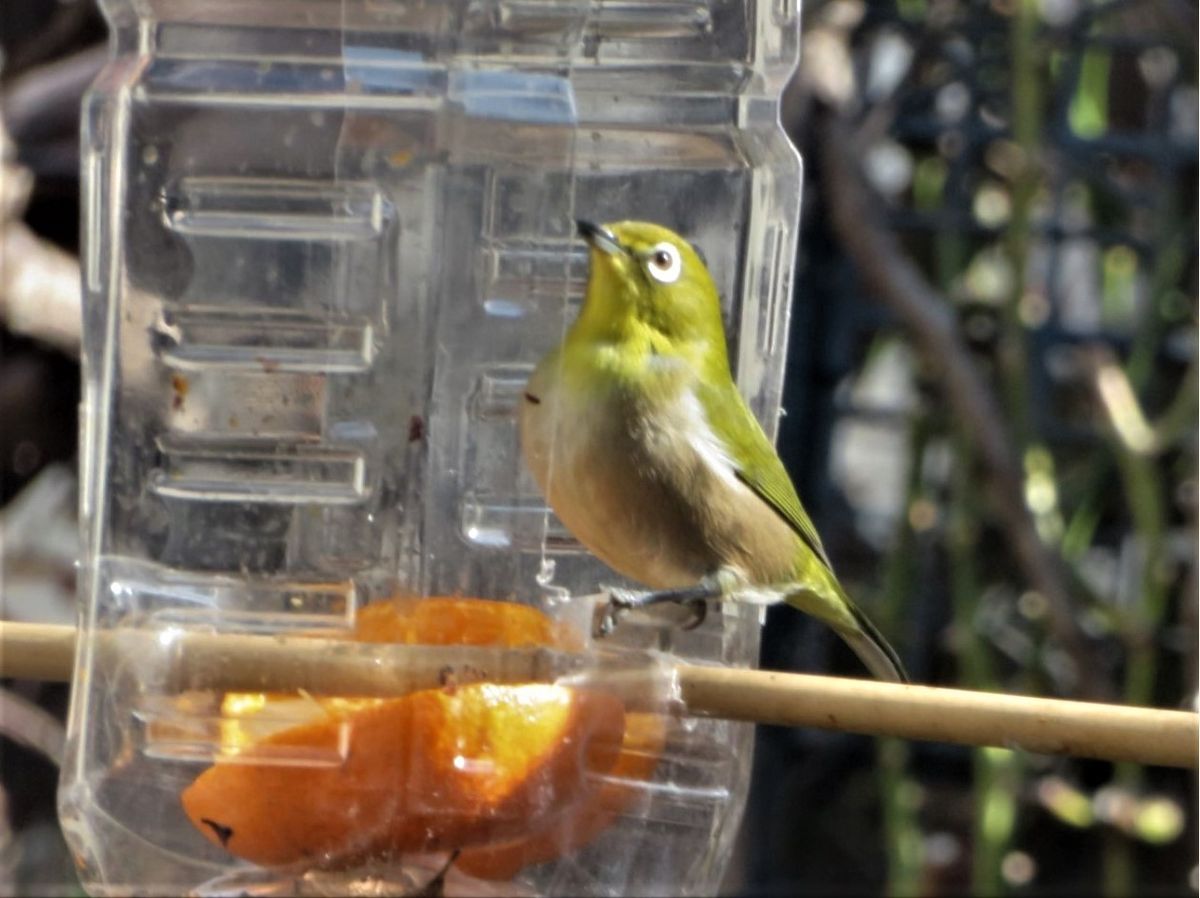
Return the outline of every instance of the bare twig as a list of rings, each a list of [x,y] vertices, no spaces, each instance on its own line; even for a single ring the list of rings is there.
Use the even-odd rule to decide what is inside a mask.
[[[16,162],[15,151],[4,130],[4,123],[0,119],[0,322],[14,332],[39,339],[72,354],[79,352],[81,326],[81,290],[79,265],[75,258],[34,234],[21,221],[32,185],[30,173]]]
[[[64,727],[54,716],[33,702],[7,689],[0,689],[0,733],[16,742],[41,754],[57,766],[61,765],[65,741]]]
[[[987,476],[987,492],[997,512],[1015,558],[1031,585],[1047,599],[1052,634],[1075,664],[1077,692],[1093,696],[1103,694],[1106,679],[1096,673],[1100,669],[1078,623],[1059,559],[1039,538],[1033,517],[1024,500],[1024,479],[1014,446],[996,401],[960,337],[951,306],[925,278],[885,229],[879,226],[880,215],[853,161],[855,143],[846,127],[835,115],[821,115],[821,175],[827,196],[833,228],[875,298],[887,305],[904,325],[934,373],[965,433],[974,445]]]
[[[0,222],[0,321],[12,331],[52,345],[71,355],[78,355],[81,336],[81,292],[79,263],[74,257],[36,235],[20,222]]]
[[[102,43],[47,63],[22,74],[5,86],[1,103],[9,132],[21,147],[43,143],[58,135],[77,135],[82,96],[109,58],[109,47]]]

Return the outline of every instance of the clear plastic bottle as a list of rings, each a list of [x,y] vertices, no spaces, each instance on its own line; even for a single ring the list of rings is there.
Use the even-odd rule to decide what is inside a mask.
[[[576,597],[617,581],[550,517],[518,455],[514,402],[531,367],[560,337],[581,299],[587,255],[573,236],[573,220],[653,219],[687,235],[702,251],[722,293],[738,383],[771,433],[779,407],[800,179],[799,160],[778,125],[778,96],[797,59],[798,15],[796,0],[254,0],[103,0],[115,51],[84,107],[85,399],[82,420],[83,631],[60,799],[62,823],[93,893],[267,892],[301,888],[298,880],[255,869],[208,845],[181,813],[178,793],[218,752],[219,713],[169,700],[163,676],[180,632],[275,634],[347,626],[362,605],[393,594],[460,594],[531,603],[558,615],[579,617]],[[662,763],[621,819],[579,853],[527,869],[500,891],[567,894],[712,894],[727,864],[747,789],[753,739],[748,725],[674,720]],[[610,645],[661,649],[687,661],[744,665],[757,661],[759,614],[727,608],[694,633],[652,622],[624,624]],[[112,637],[150,632],[151,650],[104,652]]]

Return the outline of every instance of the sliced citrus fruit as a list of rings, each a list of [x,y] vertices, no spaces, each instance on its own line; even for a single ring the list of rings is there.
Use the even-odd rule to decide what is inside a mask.
[[[253,747],[277,750],[295,748],[342,760],[324,765],[254,763],[254,751],[240,763],[220,763],[203,772],[181,795],[185,812],[199,831],[237,856],[268,866],[303,861],[320,864],[414,851],[432,851],[515,837],[529,830],[530,822],[565,812],[586,790],[589,778],[612,768],[621,746],[625,715],[620,701],[607,693],[542,684],[508,685],[477,684],[452,690],[430,690],[341,712],[327,709],[321,720],[271,733]]]
[[[652,713],[632,713],[627,715],[624,740],[617,761],[608,774],[591,778],[586,795],[559,818],[545,822],[527,835],[466,848],[459,855],[455,866],[472,876],[490,880],[509,880],[527,865],[546,862],[573,851],[589,843],[631,806],[638,797],[640,785],[651,778],[662,756],[665,740],[665,721],[661,715]]]
[[[419,692],[399,698],[314,697],[303,694],[228,693],[222,698],[221,742],[229,758],[203,772],[181,796],[186,814],[206,837],[244,859],[270,865],[298,862],[338,866],[369,855],[424,851],[515,839],[528,834],[535,823],[562,818],[582,796],[591,795],[595,778],[611,769],[623,749],[624,709],[617,697],[599,691],[540,684],[508,685],[478,684]],[[583,644],[578,634],[528,606],[475,599],[440,597],[424,599],[400,598],[372,604],[357,613],[355,629],[344,637],[358,641],[442,645],[547,646],[575,650]]]
[[[358,611],[351,639],[358,641],[411,644],[496,646],[501,647],[544,646],[570,650],[580,650],[583,642],[577,633],[532,607],[506,602],[454,597],[431,597],[427,598],[396,598],[369,604]]]

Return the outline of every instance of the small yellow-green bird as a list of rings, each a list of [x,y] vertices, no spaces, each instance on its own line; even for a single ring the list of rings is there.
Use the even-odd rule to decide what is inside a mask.
[[[525,459],[553,511],[587,548],[618,572],[657,591],[642,593],[612,590],[601,633],[612,629],[621,610],[662,602],[692,605],[701,621],[709,598],[769,604],[783,601],[831,625],[878,678],[904,682],[907,678],[897,655],[840,586],[818,536],[776,452],[738,392],[730,370],[717,290],[701,258],[687,242],[661,225],[631,221],[600,226],[580,220],[577,229],[590,246],[590,271],[583,307],[561,344],[540,362],[525,389],[519,417]]]

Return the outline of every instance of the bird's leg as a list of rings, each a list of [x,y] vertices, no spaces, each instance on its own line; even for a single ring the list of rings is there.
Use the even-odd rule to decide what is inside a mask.
[[[689,606],[693,612],[693,618],[683,625],[683,629],[695,629],[705,620],[707,613],[707,600],[721,597],[723,591],[714,578],[706,578],[696,585],[682,588],[644,592],[639,592],[615,588],[607,590],[609,599],[593,635],[604,638],[614,630],[621,615],[627,611],[665,603],[671,603]]]

